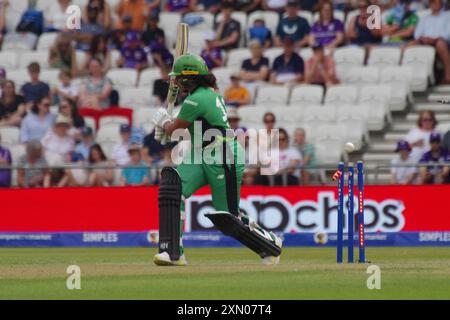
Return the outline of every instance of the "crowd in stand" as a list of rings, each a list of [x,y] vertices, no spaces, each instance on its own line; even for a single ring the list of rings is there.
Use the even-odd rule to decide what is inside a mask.
[[[114,181],[114,172],[106,164],[124,166],[119,179],[121,185],[140,185],[158,181],[158,177],[150,175],[142,166],[153,164],[170,164],[170,152],[172,145],[163,146],[154,140],[154,134],[132,127],[132,123],[121,125],[119,129],[122,141],[113,147],[111,154],[107,156],[101,145],[96,143],[95,129],[86,125],[84,115],[97,116],[106,110],[120,109],[120,95],[114,84],[105,74],[114,67],[136,69],[139,73],[151,67],[160,69],[161,77],[153,83],[153,94],[157,105],[165,104],[168,87],[168,75],[174,60],[165,32],[158,24],[160,12],[177,12],[183,14],[187,23],[196,24],[196,12],[209,12],[222,17],[214,23],[214,30],[206,30],[204,35],[205,45],[200,53],[211,70],[223,66],[229,51],[241,46],[244,36],[239,22],[233,18],[233,12],[240,11],[248,14],[260,10],[275,12],[281,16],[275,34],[267,27],[263,15],[257,16],[249,26],[246,45],[252,57],[243,60],[239,71],[231,74],[229,87],[221,88],[230,113],[229,118],[232,128],[239,128],[239,117],[233,108],[241,108],[252,102],[254,89],[261,83],[292,85],[303,83],[319,84],[327,88],[339,83],[333,59],[333,52],[336,48],[347,45],[365,46],[369,52],[373,46],[397,46],[403,48],[418,44],[433,46],[443,69],[440,83],[450,84],[450,16],[442,0],[417,1],[405,0],[367,0],[345,1],[315,0],[240,0],[230,1],[202,0],[119,0],[114,7],[104,0],[88,0],[82,10],[82,22],[79,30],[68,30],[66,9],[74,2],[70,0],[56,0],[43,14],[42,32],[35,32],[36,22],[25,24],[22,19],[16,30],[7,30],[5,19],[11,0],[0,0],[0,45],[6,48],[12,43],[21,42],[31,50],[35,48],[39,35],[53,32],[58,34],[48,53],[48,66],[60,70],[58,86],[52,86],[41,79],[41,65],[32,61],[28,66],[29,81],[19,88],[8,77],[8,71],[0,65],[0,127],[20,127],[20,143],[25,146],[25,152],[18,161],[20,165],[37,168],[18,171],[17,184],[22,187],[49,186],[111,185]],[[269,112],[262,117],[265,128],[280,128],[280,172],[270,181],[251,169],[247,170],[243,183],[276,184],[309,184],[317,162],[313,145],[309,143],[307,134],[303,128],[298,128],[292,137],[276,121],[275,115]],[[394,163],[450,160],[448,155],[437,141],[444,140],[434,130],[436,122],[431,112],[421,114],[418,128],[413,129],[397,148],[400,154]],[[448,181],[448,168],[441,169],[438,174],[431,168],[419,169],[393,169],[393,183],[426,183]],[[382,27],[373,29],[368,27],[369,14],[366,10],[373,3],[381,8],[384,19]],[[48,154],[57,156],[61,164],[89,164],[91,169],[45,169],[49,163]],[[0,164],[11,164],[11,152],[0,143]],[[11,182],[11,171],[0,168],[0,186],[9,186]],[[271,63],[265,55],[265,49],[280,47],[283,52]],[[344,22],[333,15],[336,9],[346,12],[360,10]],[[301,15],[301,11],[318,13],[317,22],[311,23]],[[299,53],[299,49],[310,47],[314,53],[305,61]],[[415,11],[425,9],[427,4],[431,12],[419,18]],[[84,52],[83,61],[78,61],[77,51]],[[112,55],[113,49],[121,53],[115,60]],[[30,0],[31,10],[37,2]],[[304,167],[300,170],[291,168],[299,165]],[[50,108],[57,105],[57,113]]]

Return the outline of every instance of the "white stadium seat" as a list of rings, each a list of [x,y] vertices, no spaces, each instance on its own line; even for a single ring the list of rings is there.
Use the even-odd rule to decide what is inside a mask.
[[[37,45],[37,49],[35,50],[41,51],[45,50],[49,50],[50,48],[54,43],[59,33],[53,32],[49,33],[44,33],[40,36]]]
[[[288,100],[289,96],[289,88],[285,86],[270,85],[272,86],[263,86],[259,87],[255,102],[257,104],[268,106],[272,106],[287,105]]]
[[[389,67],[386,67],[381,70],[380,83],[390,85],[391,87],[391,96],[389,102],[390,110],[395,111],[401,111],[405,109],[408,101],[412,101],[412,97],[410,88],[410,84],[412,77],[412,68],[405,66],[393,66]]]
[[[87,116],[83,116],[83,117],[85,124],[86,127],[90,127],[93,131],[94,132],[96,132],[96,122],[95,118]]]
[[[133,88],[125,89],[120,91],[120,104],[121,106],[130,108],[134,110],[141,108],[146,108],[155,106],[156,104],[155,98],[152,95],[152,89],[148,87],[144,87],[140,88]]]
[[[27,68],[30,63],[35,62],[39,63],[41,68],[41,70],[51,68],[49,67],[48,58],[48,50],[43,50],[45,51],[30,51],[24,52],[20,55],[19,60],[19,67],[22,68]]]
[[[120,128],[120,124],[115,123],[117,124],[112,124],[101,126],[97,132],[96,139],[98,143],[110,142],[117,143],[121,141],[120,133],[119,128]]]
[[[159,26],[163,31],[164,29],[166,40],[166,44],[170,49],[174,46],[176,39],[177,27],[178,25],[181,21],[181,15],[180,13],[163,11],[159,15]]]
[[[142,108],[135,110],[133,113],[133,125],[136,127],[143,127],[149,132],[153,129],[152,120],[154,115],[157,110],[157,108]]]
[[[11,70],[13,71],[8,70],[7,77],[10,80],[14,81],[16,87],[16,91],[18,91],[19,92],[22,85],[29,81],[30,81],[29,75],[27,71],[28,70],[21,68],[23,69],[17,70]]]
[[[330,122],[335,121],[336,112],[337,108],[333,106],[316,106],[312,105],[314,106],[308,106],[304,108],[303,115],[303,121],[308,122],[315,122],[319,123],[324,122]]]
[[[6,69],[16,69],[18,64],[17,60],[18,56],[17,52],[13,51],[0,51],[0,66]]]
[[[225,90],[230,84],[230,77],[234,72],[235,74],[236,70],[232,68],[224,67],[220,67],[213,69],[213,71],[212,71],[215,76],[217,80],[217,84],[220,91],[223,93]]]
[[[337,85],[331,87],[327,89],[325,96],[325,104],[329,104],[334,106],[346,104],[353,104],[356,102],[358,94],[358,90],[356,86],[348,85]]]
[[[142,71],[139,77],[139,80],[138,87],[148,88],[152,88],[150,89],[153,90],[153,85],[154,81],[161,78],[161,73],[159,69],[157,68],[149,68]]]
[[[264,113],[266,112],[268,108],[264,106],[258,105],[246,105],[248,106],[239,107],[237,110],[239,117],[244,121],[252,120],[256,120],[262,122]]]
[[[271,66],[276,58],[281,55],[283,54],[283,49],[278,47],[272,47],[274,48],[269,48],[265,50],[263,56],[269,59],[269,65]]]
[[[12,127],[0,127],[1,145],[2,145],[9,148],[20,143],[20,129],[16,127],[10,126]]]
[[[378,83],[379,79],[380,71],[378,67],[374,66],[359,66],[355,67],[351,67],[344,81],[346,83],[358,86],[369,84],[374,84]]]
[[[189,44],[188,49],[189,53],[198,54],[200,54],[202,50],[205,46],[205,30],[191,30],[189,33]]]
[[[305,62],[310,58],[313,56],[313,50],[311,48],[307,47],[308,48],[304,48],[300,49],[300,50],[299,54],[304,61]]]
[[[390,99],[391,95],[391,87],[387,85],[368,85],[364,86],[360,89],[359,100],[359,104],[365,106],[369,111],[368,126],[369,130],[383,130],[385,123],[386,118],[390,123],[391,119],[389,104]]]
[[[60,70],[56,69],[48,69],[46,70],[42,70],[40,76],[40,77],[42,80],[50,85],[50,87],[58,85],[60,83],[59,78],[59,76]]]
[[[411,89],[414,91],[425,91],[428,86],[428,82],[435,83],[434,74],[435,48],[431,46],[413,46],[405,49],[403,54],[402,63],[403,66],[411,66],[414,70],[411,81]]]
[[[236,48],[238,49],[233,49],[229,51],[227,61],[227,67],[239,70],[241,68],[242,62],[246,59],[251,58],[251,54],[249,49],[245,48]]]
[[[200,17],[204,20],[202,22],[195,25],[190,26],[190,31],[195,30],[212,30],[214,26],[214,15],[209,12],[203,12],[197,11],[199,12],[195,12],[187,13],[184,15],[182,20],[189,19],[193,17]]]
[[[370,52],[368,61],[368,65],[373,66],[382,67],[399,65],[400,61],[401,53],[401,49],[397,47],[374,47]]]
[[[290,105],[295,107],[299,106],[303,104],[321,104],[323,98],[324,90],[322,86],[318,85],[301,85],[293,88],[291,94],[290,101]]]
[[[113,69],[108,72],[106,76],[112,81],[114,88],[121,88],[119,89],[126,88],[134,87],[136,86],[137,78],[137,71],[134,69]]]
[[[119,50],[111,49],[113,50],[110,50],[111,68],[117,68],[119,67],[117,62],[121,56],[121,54]]]
[[[333,137],[329,137],[322,139],[315,139],[315,150],[318,163],[331,164],[335,164],[340,161],[342,155],[343,147],[343,143],[340,138]]]
[[[106,126],[117,125],[125,124],[129,124],[129,121],[127,117],[123,116],[116,116],[118,115],[112,116],[102,116],[99,120],[99,128],[102,129],[102,127]]]
[[[347,46],[345,47],[337,48],[334,53],[333,57],[335,62],[337,75],[340,80],[343,81],[345,80],[347,74],[351,67],[361,66],[364,64],[365,54],[365,49],[361,47],[355,46]]]

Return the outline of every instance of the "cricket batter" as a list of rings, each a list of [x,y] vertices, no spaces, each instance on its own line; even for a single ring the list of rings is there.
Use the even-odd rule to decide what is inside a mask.
[[[184,216],[184,199],[189,198],[196,190],[208,184],[211,188],[213,205],[216,211],[206,214],[217,229],[241,242],[259,255],[267,265],[278,263],[281,252],[281,239],[271,232],[267,232],[239,211],[240,188],[245,165],[244,151],[231,130],[227,118],[227,112],[223,97],[215,91],[217,87],[215,76],[210,73],[203,59],[199,55],[187,54],[178,58],[175,62],[170,76],[175,76],[175,83],[181,91],[188,94],[177,117],[173,119],[163,107],[156,112],[153,121],[156,126],[155,134],[156,139],[161,140],[170,135],[177,129],[188,129],[191,141],[191,149],[177,168],[166,167],[162,169],[160,187],[158,196],[160,228],[159,233],[159,253],[154,256],[155,264],[163,266],[172,265],[183,266],[187,264],[182,244],[182,228]]]

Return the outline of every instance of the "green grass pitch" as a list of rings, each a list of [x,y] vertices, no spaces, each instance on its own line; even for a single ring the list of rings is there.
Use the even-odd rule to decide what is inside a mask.
[[[280,265],[274,266],[262,266],[257,256],[246,248],[230,248],[186,249],[189,267],[157,267],[151,262],[156,249],[136,248],[0,248],[0,299],[450,299],[450,247],[422,248],[368,248],[367,257],[381,269],[381,290],[368,290],[366,283],[369,276],[366,272],[368,264],[335,264],[335,248],[285,248]],[[81,290],[68,290],[66,286],[66,268],[73,263],[81,267]]]

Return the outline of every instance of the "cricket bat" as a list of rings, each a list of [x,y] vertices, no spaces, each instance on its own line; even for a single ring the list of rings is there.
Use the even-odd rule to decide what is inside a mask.
[[[178,24],[176,45],[175,48],[175,61],[179,57],[187,53],[188,47],[189,29],[188,25],[184,23]],[[169,86],[167,99],[168,105],[167,109],[168,113],[172,116],[175,103],[178,95],[179,89],[175,83],[175,77],[171,75],[169,82]],[[164,135],[160,143],[164,145],[167,143],[167,135]]]

